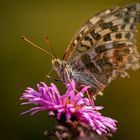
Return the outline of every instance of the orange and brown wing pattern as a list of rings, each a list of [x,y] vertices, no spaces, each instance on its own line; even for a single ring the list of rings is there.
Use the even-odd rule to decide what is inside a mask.
[[[96,93],[103,90],[110,82],[119,76],[124,77],[128,76],[126,70],[130,68],[135,69],[139,68],[139,55],[136,46],[136,27],[137,23],[140,23],[140,4],[138,3],[119,8],[116,8],[103,17],[88,31],[80,41],[77,46],[73,49],[72,53],[69,55],[68,62],[71,66],[73,71],[73,77],[79,85],[85,84],[90,86],[92,90]]]

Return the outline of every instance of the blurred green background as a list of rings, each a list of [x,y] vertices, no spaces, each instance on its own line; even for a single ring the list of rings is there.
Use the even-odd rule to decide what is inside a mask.
[[[33,139],[43,140],[47,139],[43,136],[43,132],[47,129],[52,129],[54,122],[53,118],[48,118],[47,112],[41,112],[33,116],[28,115],[22,116],[18,114],[29,107],[20,106],[19,98],[24,90],[27,86],[36,87],[36,84],[44,80],[45,76],[51,68],[51,58],[44,53],[31,47],[22,40],[19,36],[24,35],[29,38],[34,42],[38,44],[43,48],[48,49],[45,43],[44,39],[47,35],[49,38],[53,47],[54,47],[58,57],[62,58],[64,52],[69,42],[74,34],[85,21],[103,9],[114,6],[138,2],[133,0],[78,0],[76,1],[72,0],[68,1],[64,0],[40,0],[42,1],[34,0],[35,1],[27,0],[22,1],[18,0],[9,1],[11,0],[1,0],[0,3],[0,66],[0,77],[1,85],[0,100],[1,105],[0,116],[0,139],[3,140],[11,139],[16,140],[35,140]],[[104,115],[109,116],[118,120],[118,132],[110,139],[115,140],[139,140],[140,138],[139,131],[140,133],[140,108],[139,110],[140,102],[140,70],[134,72],[130,71],[129,73],[131,77],[128,79],[119,79],[112,83],[104,92],[105,93],[103,97],[99,97],[95,104],[105,106],[103,113]],[[138,27],[137,41],[137,45],[140,51],[140,24]]]

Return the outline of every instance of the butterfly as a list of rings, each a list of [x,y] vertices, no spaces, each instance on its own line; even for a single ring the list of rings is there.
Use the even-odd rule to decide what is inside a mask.
[[[136,26],[140,21],[140,3],[135,3],[137,4],[132,4],[121,7],[116,7],[104,10],[94,16],[86,22],[74,36],[68,46],[62,60],[56,58],[52,59],[52,64],[53,68],[61,79],[63,83],[69,83],[74,78],[78,89],[83,85],[86,85],[90,87],[89,93],[91,96],[100,94],[104,90],[106,86],[108,86],[110,82],[118,77],[128,77],[127,69],[131,69],[135,70],[139,68],[139,58],[140,56],[137,50],[136,45]]]
[[[69,44],[67,49],[64,55],[62,60],[57,59],[53,59],[52,62],[53,67],[64,83],[68,83],[73,78],[76,82],[77,86],[84,85],[89,85],[91,90],[90,93],[97,94],[102,91],[103,91],[106,86],[113,80],[120,76],[121,77],[128,77],[126,70],[130,68],[134,70],[139,68],[139,55],[136,46],[136,24],[140,22],[140,4],[136,3],[122,7],[117,7],[105,10],[94,16],[83,25],[79,31],[75,34],[73,38]]]

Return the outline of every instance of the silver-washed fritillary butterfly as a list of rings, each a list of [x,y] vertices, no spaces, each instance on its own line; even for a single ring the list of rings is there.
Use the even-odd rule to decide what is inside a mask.
[[[133,4],[127,5],[123,7],[117,7],[105,10],[99,13],[86,22],[74,36],[69,44],[67,49],[64,55],[62,60],[56,58],[52,60],[53,69],[55,70],[63,82],[66,83],[70,82],[71,78],[75,80],[78,88],[82,85],[86,85],[90,86],[90,95],[97,95],[100,91],[101,93],[108,84],[113,80],[120,76],[121,77],[127,77],[128,75],[126,71],[128,69],[132,69],[134,70],[139,68],[139,55],[136,46],[136,27],[137,23],[140,23],[140,3]]]

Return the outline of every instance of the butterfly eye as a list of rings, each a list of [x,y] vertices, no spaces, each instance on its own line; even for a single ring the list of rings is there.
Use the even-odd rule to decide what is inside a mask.
[[[60,63],[57,61],[55,61],[55,66],[58,67],[60,66]]]

